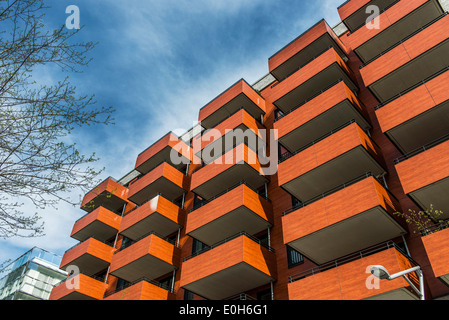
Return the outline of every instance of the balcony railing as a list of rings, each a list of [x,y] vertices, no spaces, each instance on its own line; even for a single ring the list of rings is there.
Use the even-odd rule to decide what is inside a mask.
[[[370,22],[377,18],[378,17],[383,13],[399,2],[401,1],[399,0],[397,0],[387,6],[383,9],[379,11],[379,15],[378,15],[374,17],[369,21],[366,21],[362,23],[362,24],[355,28],[347,34],[348,36],[352,34],[366,25]]]
[[[146,238],[151,235],[154,235],[166,241],[175,246],[177,246],[177,245],[176,241],[168,237],[165,237],[157,233],[157,232],[152,231],[140,237],[135,240],[130,241],[114,252],[114,254],[118,254],[117,253],[124,250],[134,244],[145,238]]]
[[[304,146],[292,153],[288,152],[283,153],[280,157],[277,163],[281,163],[292,157],[296,155],[326,138],[356,122],[355,120],[351,120],[346,123],[334,129]]]
[[[449,219],[446,219],[434,225],[420,230],[420,232],[422,236],[426,236],[439,231],[449,228]]]
[[[243,180],[238,183],[228,188],[222,192],[211,198],[206,200],[203,200],[195,204],[194,204],[193,208],[189,211],[189,213],[194,211],[213,201],[231,191],[242,185],[246,186],[253,191],[266,200],[270,202],[271,202],[268,198],[268,196],[259,191],[256,190],[250,186],[244,181]]]
[[[415,31],[406,37],[397,42],[374,57],[367,61],[361,65],[360,65],[359,69],[361,69],[365,67],[369,64],[381,57],[396,47],[405,42],[422,31],[430,26],[444,17],[448,14],[448,12],[444,12],[444,13],[425,25]]]
[[[245,293],[241,293],[234,296],[230,297],[224,300],[234,300],[247,301],[245,300],[252,301],[256,301],[257,299]]]
[[[132,282],[127,283],[112,291],[105,294],[104,296],[105,298],[123,290],[124,290],[134,285],[144,281],[154,285],[158,287],[168,291],[168,292],[172,293],[174,292],[171,287],[170,288],[167,284],[161,283],[157,281],[148,279],[144,277]]]
[[[273,84],[271,87],[272,88],[276,86],[288,78],[296,72],[304,67],[316,59],[329,50],[330,49],[335,47],[333,46],[328,46],[306,62],[301,65],[295,69],[286,76]]]
[[[289,283],[291,283],[305,278],[337,267],[345,264],[371,255],[388,249],[394,248],[407,258],[413,265],[418,266],[418,264],[400,248],[392,241],[388,241],[388,242],[373,246],[367,249],[346,256],[333,261],[300,273],[289,277]]]
[[[114,247],[114,242],[110,241],[105,241],[99,240],[94,237],[91,237],[86,240],[93,239],[100,242],[112,247]],[[86,241],[84,241],[82,241],[78,243],[66,250],[64,253],[66,253],[80,245]]]
[[[275,117],[274,122],[276,122],[304,105],[308,102],[312,100],[320,95],[326,91],[330,89],[342,81],[344,80],[340,78],[335,82],[318,92],[309,98],[303,101],[299,104],[294,107],[288,111],[281,114],[277,114]]]
[[[424,84],[425,84],[430,81],[449,70],[449,66],[444,67],[444,68],[428,77],[423,80],[422,80],[408,88],[402,91],[396,95],[381,103],[374,107],[375,111],[381,108],[395,100],[404,95],[414,90]]]
[[[371,177],[375,179],[379,184],[384,185],[370,172],[366,172],[366,173],[345,183],[338,186],[319,195],[307,201],[303,202],[301,202],[297,204],[291,208],[283,212],[283,216],[287,215],[299,209],[311,204],[332,194],[344,189],[348,187],[369,177]],[[390,195],[391,195],[396,199],[394,195],[390,193]]]
[[[415,156],[432,148],[448,140],[449,140],[449,134],[447,134],[425,145],[406,154],[394,160],[394,163],[397,164]]]
[[[214,244],[210,246],[207,246],[203,249],[193,254],[188,256],[183,259],[184,262],[199,255],[209,251],[221,245],[231,241],[241,236],[245,236],[274,253],[276,251],[270,246],[266,244],[262,243],[262,241],[251,235],[247,233],[242,231],[234,235]]]

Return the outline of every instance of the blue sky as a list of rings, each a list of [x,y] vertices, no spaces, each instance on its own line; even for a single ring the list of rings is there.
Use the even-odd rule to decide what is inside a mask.
[[[337,8],[344,0],[309,0],[305,1],[267,0],[103,0],[47,0],[52,8],[47,11],[46,24],[56,27],[64,24],[68,16],[65,12],[66,6],[74,4],[79,7],[81,23],[85,27],[78,35],[80,40],[100,42],[91,53],[92,61],[82,74],[71,74],[70,78],[80,94],[94,94],[99,106],[114,106],[116,125],[84,128],[73,132],[69,139],[76,143],[83,154],[94,153],[102,159],[94,166],[106,169],[102,177],[112,176],[119,179],[133,168],[138,154],[170,130],[177,132],[189,129],[197,119],[199,109],[239,79],[244,78],[250,85],[268,73],[268,58],[323,17],[331,27],[339,22]],[[10,258],[14,259],[35,245],[62,255],[65,250],[78,242],[69,237],[74,222],[86,213],[62,202],[57,209],[50,208],[41,212],[28,205],[25,209],[31,213],[38,211],[44,220],[46,236],[33,239],[16,238],[1,240],[0,261]],[[35,79],[40,83],[50,84],[61,79],[63,75],[51,66],[45,66],[36,70]],[[81,192],[73,192],[73,199],[81,199]]]

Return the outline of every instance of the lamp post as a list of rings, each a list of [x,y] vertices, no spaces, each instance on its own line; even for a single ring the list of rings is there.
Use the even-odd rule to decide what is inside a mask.
[[[424,281],[423,274],[419,266],[414,267],[394,274],[390,275],[386,268],[380,265],[375,265],[371,267],[370,272],[376,277],[380,279],[392,280],[402,276],[408,283],[416,293],[417,293],[421,300],[425,300],[424,287]],[[412,272],[416,272],[419,278],[420,286],[419,291],[415,286],[405,275]]]

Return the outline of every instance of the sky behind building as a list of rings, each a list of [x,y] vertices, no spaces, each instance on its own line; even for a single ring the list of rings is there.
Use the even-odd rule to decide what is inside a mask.
[[[169,131],[179,133],[192,127],[198,116],[198,110],[242,77],[251,84],[268,73],[268,58],[322,18],[332,27],[340,21],[336,9],[344,0],[301,1],[267,0],[102,0],[92,1],[48,0],[49,8],[45,23],[50,27],[56,28],[64,24],[68,16],[65,12],[67,6],[74,4],[79,7],[82,29],[78,35],[80,40],[99,42],[90,55],[93,60],[83,73],[70,75],[71,82],[76,86],[78,95],[94,94],[99,106],[113,106],[116,110],[115,125],[83,128],[75,131],[68,139],[76,143],[83,154],[94,154],[102,159],[95,164],[96,168],[107,168],[100,178],[112,176],[118,179],[133,169],[137,155]],[[46,236],[38,238],[16,238],[1,240],[0,261],[16,257],[33,246],[38,246],[62,255],[65,250],[78,242],[68,237],[75,221],[85,214],[81,209],[61,202],[57,209],[38,210],[28,203],[24,209],[31,214],[37,211],[43,217]],[[66,76],[53,66],[45,66],[35,70],[34,78],[38,83],[51,84]],[[78,191],[72,194],[73,199],[81,201],[82,192]]]

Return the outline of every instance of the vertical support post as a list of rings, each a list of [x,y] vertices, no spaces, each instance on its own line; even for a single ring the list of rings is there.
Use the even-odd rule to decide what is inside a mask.
[[[176,246],[179,247],[180,237],[181,227],[178,228],[178,232]]]
[[[409,256],[411,257],[410,250],[409,252],[408,246],[405,239],[404,235],[401,235],[402,239],[404,243],[405,248],[408,255]]]
[[[174,292],[174,288],[175,280],[176,270],[173,270],[173,274],[171,286],[171,290],[172,294]]]
[[[270,283],[271,289],[271,300],[274,300],[274,293],[273,282],[271,279]]]
[[[183,194],[181,208],[184,209],[185,202],[185,198],[186,194],[184,191]]]

